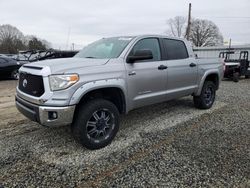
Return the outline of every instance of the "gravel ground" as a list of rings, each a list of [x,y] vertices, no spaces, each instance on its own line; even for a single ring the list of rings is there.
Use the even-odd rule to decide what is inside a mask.
[[[9,187],[250,187],[250,124],[248,119],[250,115],[250,80],[241,80],[238,84],[230,81],[223,81],[220,89],[217,94],[217,101],[211,110],[198,110],[193,107],[192,98],[188,97],[165,103],[151,106],[135,110],[122,118],[121,129],[112,144],[105,148],[94,151],[87,150],[74,141],[70,133],[69,127],[55,128],[51,129],[42,127],[26,119],[15,109],[14,100],[15,81],[0,81],[0,186]]]

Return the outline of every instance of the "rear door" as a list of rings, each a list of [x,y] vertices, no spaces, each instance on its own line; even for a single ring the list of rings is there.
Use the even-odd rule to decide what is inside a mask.
[[[128,94],[130,99],[130,103],[131,108],[136,108],[142,106],[159,102],[166,100],[167,80],[167,70],[166,61],[162,60],[161,54],[161,50],[158,38],[143,38],[136,42],[129,53],[129,55],[133,54],[136,50],[140,50],[144,49],[151,50],[153,55],[153,59],[145,60],[141,61],[137,61],[133,63],[125,63],[127,74]]]
[[[188,95],[193,93],[198,86],[197,83],[198,66],[197,65],[194,58],[190,58],[184,42],[180,40],[164,38],[161,40],[164,47],[164,52],[165,56],[164,59],[166,59],[168,68],[168,72],[167,77],[168,81],[167,86],[167,98],[169,99],[183,96]]]

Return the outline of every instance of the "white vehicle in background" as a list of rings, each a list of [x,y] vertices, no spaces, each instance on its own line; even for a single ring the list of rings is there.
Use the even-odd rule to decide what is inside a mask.
[[[219,55],[219,57],[224,59],[225,70],[224,71],[224,77],[227,78],[233,79],[234,82],[238,82],[240,77],[243,76],[245,76],[245,78],[249,78],[250,74],[249,59],[248,60],[249,55],[248,51],[240,51],[239,56],[239,58],[235,59],[230,57],[236,53],[233,51],[228,51],[226,52],[221,52]]]

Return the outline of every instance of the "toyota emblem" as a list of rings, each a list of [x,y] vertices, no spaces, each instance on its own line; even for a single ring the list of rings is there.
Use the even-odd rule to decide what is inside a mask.
[[[27,81],[28,80],[24,79],[22,84],[24,88],[27,86]]]

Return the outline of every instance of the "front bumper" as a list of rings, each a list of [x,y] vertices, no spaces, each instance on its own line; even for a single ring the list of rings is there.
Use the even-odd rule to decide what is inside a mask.
[[[42,125],[51,127],[54,126],[60,126],[67,125],[72,123],[75,109],[75,105],[73,106],[58,107],[50,106],[39,106],[35,104],[29,102],[21,98],[16,95],[16,106],[19,111],[25,116],[31,120],[37,122]]]

